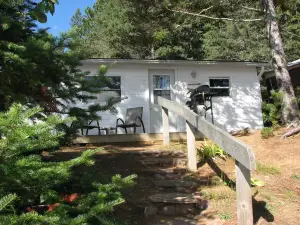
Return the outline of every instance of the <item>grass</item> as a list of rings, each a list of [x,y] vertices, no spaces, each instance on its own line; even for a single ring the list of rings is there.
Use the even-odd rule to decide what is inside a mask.
[[[294,191],[290,190],[286,189],[288,190],[284,190],[283,193],[286,199],[287,198],[289,200],[297,199],[297,193]]]
[[[261,136],[263,139],[267,139],[274,136],[274,132],[272,127],[264,127],[261,132]]]
[[[205,198],[205,199],[217,201],[224,200],[231,200],[235,198],[235,192],[225,187],[215,187],[217,188],[213,188],[202,190],[201,192]]]
[[[185,181],[193,181],[197,178],[196,177],[195,173],[191,172],[190,173],[185,175],[183,178]]]
[[[232,214],[228,212],[223,212],[219,213],[219,218],[222,220],[231,220],[232,218]]]
[[[257,162],[257,172],[265,175],[277,175],[281,173],[279,168],[276,167],[271,165],[267,165],[259,162]]]
[[[300,174],[296,174],[296,175],[291,176],[292,179],[300,180]]]
[[[271,213],[274,214],[275,212],[275,207],[272,205],[268,203],[265,205],[265,209]]]

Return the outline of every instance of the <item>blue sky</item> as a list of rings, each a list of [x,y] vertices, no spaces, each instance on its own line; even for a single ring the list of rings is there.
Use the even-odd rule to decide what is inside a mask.
[[[92,6],[96,0],[59,0],[59,4],[57,6],[56,4],[56,9],[54,15],[49,14],[48,16],[48,20],[46,24],[39,24],[39,27],[43,28],[50,27],[49,32],[53,34],[53,35],[57,35],[61,32],[69,30],[71,18],[79,7],[82,11],[88,6]]]

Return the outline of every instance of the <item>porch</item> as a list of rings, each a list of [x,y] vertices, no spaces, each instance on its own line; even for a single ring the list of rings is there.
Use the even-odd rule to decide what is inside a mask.
[[[80,136],[76,138],[73,142],[75,144],[96,144],[111,143],[115,143],[136,142],[146,142],[163,141],[163,134],[161,133],[139,133],[135,134],[121,134],[99,135],[90,135]],[[187,136],[185,132],[172,132],[174,133],[170,133],[170,140],[173,141],[185,141],[187,140]],[[200,132],[196,132],[196,139],[200,141],[203,137],[203,136]]]

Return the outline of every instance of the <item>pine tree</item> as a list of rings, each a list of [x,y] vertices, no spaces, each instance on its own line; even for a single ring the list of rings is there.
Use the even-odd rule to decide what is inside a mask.
[[[30,105],[31,107],[39,105],[44,108],[44,112],[51,114],[52,113],[66,114],[72,116],[78,116],[90,119],[97,117],[97,112],[109,110],[115,112],[114,105],[121,100],[118,98],[110,98],[106,105],[92,104],[86,109],[69,106],[79,101],[87,103],[91,100],[96,98],[96,94],[101,93],[101,87],[105,86],[106,82],[105,75],[107,68],[102,66],[94,80],[87,81],[85,78],[88,73],[84,73],[78,68],[81,64],[81,60],[85,59],[85,55],[80,52],[71,51],[77,44],[65,34],[57,38],[48,34],[46,30],[42,30],[38,29],[33,18],[36,15],[44,14],[45,10],[39,13],[35,8],[46,8],[26,0],[22,4],[8,5],[0,4],[0,20],[3,25],[0,29],[0,111],[7,110],[11,104],[15,102]]]
[[[66,184],[69,180],[72,174],[72,168],[82,165],[91,166],[94,164],[93,155],[101,150],[86,150],[79,157],[69,160],[61,162],[57,162],[45,161],[41,151],[55,151],[59,143],[59,139],[63,137],[64,133],[57,132],[56,128],[59,124],[70,121],[64,121],[58,116],[52,116],[36,117],[43,110],[37,107],[33,108],[29,108],[15,103],[8,112],[0,113],[0,174],[1,178],[0,185],[0,224],[27,224],[113,224],[114,219],[111,213],[114,207],[124,202],[120,190],[128,186],[132,185],[134,176],[122,178],[118,175],[114,176],[111,183],[107,184],[95,184],[90,193],[81,193],[65,198],[61,198],[60,186]]]
[[[135,58],[184,59],[201,59],[203,56],[202,43],[202,37],[203,33],[201,28],[202,24],[200,20],[193,20],[180,15],[176,15],[167,9],[168,5],[165,1],[155,1],[145,0],[141,1],[135,0],[98,0],[94,6],[86,9],[84,13],[77,11],[72,20],[72,27],[70,31],[72,37],[80,43],[79,49],[82,51],[88,51],[90,57],[129,58]]]

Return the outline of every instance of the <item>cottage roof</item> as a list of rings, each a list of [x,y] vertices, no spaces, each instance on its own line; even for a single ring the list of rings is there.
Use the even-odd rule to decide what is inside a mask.
[[[289,70],[292,69],[300,67],[300,59],[296,60],[288,63],[288,65],[287,65]]]
[[[102,64],[110,63],[131,64],[160,64],[181,65],[214,65],[218,64],[229,65],[241,65],[257,67],[269,66],[269,63],[265,62],[245,61],[223,60],[204,60],[200,61],[194,60],[167,60],[145,59],[123,59],[103,58],[92,58],[82,61],[85,63],[104,63]]]

